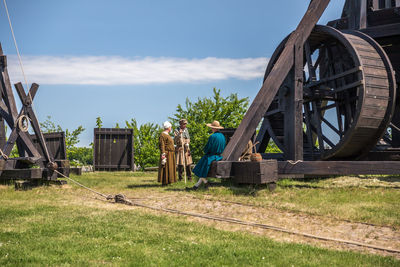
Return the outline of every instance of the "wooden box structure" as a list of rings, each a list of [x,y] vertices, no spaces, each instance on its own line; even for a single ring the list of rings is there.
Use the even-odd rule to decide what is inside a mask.
[[[49,151],[53,156],[55,160],[65,160],[67,159],[66,148],[65,137],[65,133],[63,132],[54,132],[50,133],[44,133],[43,135]],[[42,156],[44,153],[40,145],[38,140],[35,135],[31,135],[31,138],[36,148]]]
[[[133,136],[133,129],[109,128],[94,128],[94,171],[134,171],[134,152],[133,147],[134,143]]]
[[[400,0],[347,0],[343,9],[342,17],[325,25],[315,25],[330,2],[329,0],[312,0],[306,13],[296,29],[282,41],[272,56],[266,69],[263,85],[227,146],[223,154],[223,161],[214,163],[217,177],[235,177],[240,170],[233,167],[257,126],[262,123],[257,136],[257,152],[264,154],[263,158],[278,158],[283,161],[277,163],[278,174],[292,175],[371,174],[400,174],[400,161],[393,161],[400,158],[400,100],[398,91],[400,80]],[[266,147],[272,139],[282,152],[279,156],[265,153]],[[382,161],[372,161],[378,158]]]
[[[267,160],[259,162],[234,162],[232,165],[232,171],[234,174],[235,182],[239,184],[267,184],[272,182],[276,182],[278,178],[278,168],[277,161],[273,160]]]

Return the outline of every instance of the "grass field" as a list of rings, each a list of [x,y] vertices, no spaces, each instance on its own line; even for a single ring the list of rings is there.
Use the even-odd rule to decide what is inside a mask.
[[[29,191],[14,191],[13,186],[0,186],[0,266],[53,265],[94,265],[215,266],[394,266],[400,266],[400,261],[393,258],[342,251],[329,250],[306,245],[273,241],[265,237],[242,232],[223,231],[168,214],[150,212],[144,209],[104,203],[92,198],[92,194],[69,183],[68,186],[39,187]],[[386,177],[373,179],[343,178],[302,182],[285,180],[279,182],[277,190],[272,193],[262,187],[237,187],[227,183],[217,182],[209,191],[187,192],[183,191],[185,184],[181,182],[168,187],[160,187],[155,181],[155,173],[105,173],[101,172],[72,177],[87,185],[105,193],[123,193],[130,196],[145,192],[146,194],[176,192],[180,194],[192,194],[200,198],[206,195],[218,199],[232,200],[257,205],[270,205],[282,209],[394,226],[399,227],[399,207],[398,200],[400,195],[397,185],[399,180],[395,177]]]

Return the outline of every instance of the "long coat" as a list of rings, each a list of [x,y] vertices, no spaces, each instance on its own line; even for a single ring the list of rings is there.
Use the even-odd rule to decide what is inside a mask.
[[[168,133],[162,132],[159,138],[159,142],[160,156],[158,172],[158,181],[164,185],[176,182],[177,181],[176,176],[176,164],[174,144],[172,137]],[[166,158],[166,164],[162,166],[162,154],[165,154]]]
[[[207,177],[212,161],[218,161],[222,160],[222,156],[221,155],[223,152],[225,148],[225,142],[226,144],[225,138],[223,134],[219,132],[214,132],[209,138],[205,147],[204,148],[204,152],[205,154],[196,165],[193,171],[198,177]]]
[[[187,166],[192,164],[193,162],[190,152],[190,147],[189,149],[190,141],[190,137],[187,128],[181,133],[180,134],[179,129],[180,128],[176,129],[174,134],[175,136],[174,140],[176,145],[175,150],[176,155],[177,165],[185,165]]]

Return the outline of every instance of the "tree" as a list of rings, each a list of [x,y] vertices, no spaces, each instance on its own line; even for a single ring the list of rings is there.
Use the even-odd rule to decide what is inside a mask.
[[[196,102],[192,102],[187,97],[185,107],[181,107],[180,103],[177,107],[176,112],[173,116],[169,118],[174,125],[179,125],[179,120],[183,118],[187,119],[188,123],[187,127],[190,133],[191,141],[191,151],[194,161],[198,161],[203,154],[203,148],[206,143],[211,129],[206,126],[206,123],[210,123],[215,120],[219,121],[224,128],[237,128],[242,120],[244,115],[247,110],[249,103],[249,98],[240,98],[235,94],[231,94],[226,97],[222,97],[219,89],[214,88],[213,91],[214,95],[209,98],[198,98]]]
[[[134,139],[134,159],[136,164],[139,165],[142,170],[146,167],[158,165],[159,158],[158,139],[160,134],[162,130],[161,127],[152,123],[148,123],[138,126],[136,119],[132,118],[130,122],[126,121],[126,127],[133,129]]]
[[[103,126],[102,122],[101,117],[97,117],[96,120],[96,124],[97,128],[102,128],[102,124]]]

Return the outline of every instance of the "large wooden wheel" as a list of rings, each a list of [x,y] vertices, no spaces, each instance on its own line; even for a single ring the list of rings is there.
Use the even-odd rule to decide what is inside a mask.
[[[313,160],[322,159],[356,159],[367,153],[377,142],[381,138],[390,122],[394,110],[395,91],[394,74],[391,64],[382,48],[371,38],[357,31],[341,32],[329,26],[316,26],[304,46],[303,115],[303,144],[304,158]],[[285,129],[285,112],[288,108],[287,94],[294,89],[294,77],[294,71],[291,71],[282,85],[265,115],[260,131],[262,143],[258,150],[263,153],[270,137],[284,153],[285,151],[285,134],[292,129]],[[287,38],[278,46],[271,59],[265,73],[265,80],[283,49]]]

